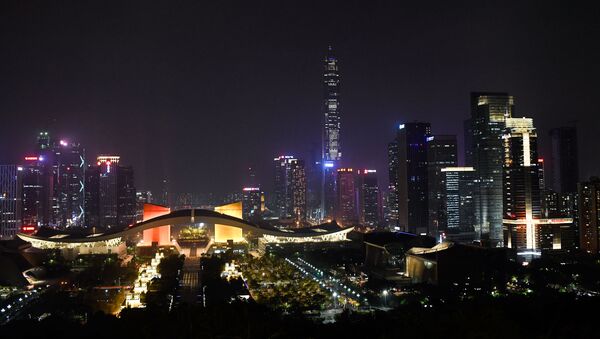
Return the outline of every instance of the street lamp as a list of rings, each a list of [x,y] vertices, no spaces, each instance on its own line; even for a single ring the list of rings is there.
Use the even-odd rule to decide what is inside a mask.
[[[337,308],[337,296],[338,296],[337,292],[333,292],[333,296],[332,294],[334,301],[334,308]]]
[[[384,303],[387,307],[387,298],[388,292],[387,290],[383,290],[382,295],[383,293],[384,299]]]

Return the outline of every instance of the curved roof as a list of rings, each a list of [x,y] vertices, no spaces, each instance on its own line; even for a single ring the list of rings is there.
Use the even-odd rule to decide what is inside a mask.
[[[24,234],[16,234],[22,239],[26,241],[31,240],[39,240],[64,243],[80,243],[104,241],[127,236],[147,229],[169,225],[175,225],[195,223],[205,223],[218,224],[241,228],[245,231],[254,233],[258,235],[269,235],[283,237],[303,237],[320,236],[335,233],[344,230],[348,230],[353,227],[347,227],[343,228],[337,225],[335,221],[317,226],[306,228],[281,230],[273,227],[260,226],[241,219],[213,211],[202,209],[186,209],[175,211],[141,222],[135,224],[125,229],[111,230],[101,233],[89,234],[73,233],[54,230],[48,232],[39,232],[34,235]]]

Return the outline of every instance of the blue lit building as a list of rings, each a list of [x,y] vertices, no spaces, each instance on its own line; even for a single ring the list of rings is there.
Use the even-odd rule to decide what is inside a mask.
[[[390,164],[390,175],[390,181],[395,180],[390,185],[394,187],[394,191],[390,191],[390,198],[397,206],[390,206],[391,211],[397,209],[398,213],[397,227],[404,231],[418,234],[429,233],[428,220],[428,182],[427,141],[431,134],[431,128],[430,123],[422,122],[400,123],[396,138],[389,146]],[[397,159],[392,159],[393,155]]]

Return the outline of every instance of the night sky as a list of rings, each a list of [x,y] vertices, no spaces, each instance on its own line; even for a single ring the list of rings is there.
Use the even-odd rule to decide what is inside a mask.
[[[598,155],[600,112],[597,102],[600,95],[600,5],[564,1],[564,8],[548,1],[456,2],[415,1],[411,4],[369,1],[317,2],[201,1],[94,1],[53,2],[3,1],[0,14],[0,164],[16,163],[34,149],[37,132],[46,129],[57,136],[82,143],[90,160],[100,153],[121,154],[123,163],[134,166],[138,188],[158,191],[164,175],[171,179],[173,192],[225,192],[239,190],[248,166],[257,167],[258,179],[267,190],[272,186],[272,158],[284,152],[306,158],[311,147],[320,147],[322,83],[322,60],[329,44],[333,45],[339,58],[342,77],[342,149],[344,166],[377,168],[383,183],[387,183],[387,143],[393,138],[399,122],[417,120],[431,121],[433,134],[458,134],[462,144],[462,121],[469,116],[469,92],[474,91],[505,91],[516,96],[516,116],[531,116],[539,130],[542,152],[547,154],[548,129],[576,120],[579,130],[581,177],[600,173],[600,159]]]

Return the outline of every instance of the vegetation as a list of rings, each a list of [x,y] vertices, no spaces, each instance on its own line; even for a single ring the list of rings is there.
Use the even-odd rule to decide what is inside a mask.
[[[316,281],[306,278],[299,272],[283,260],[274,256],[264,256],[260,258],[247,257],[245,261],[241,263],[242,272],[246,280],[252,296],[259,303],[268,305],[277,310],[287,313],[299,313],[311,310],[318,310],[327,305],[327,297]]]
[[[97,337],[172,338],[397,338],[435,338],[444,337],[481,338],[548,338],[571,337],[592,338],[596,336],[596,313],[589,311],[600,307],[600,299],[593,298],[576,301],[572,299],[558,298],[513,297],[501,299],[481,299],[425,309],[419,304],[407,304],[389,312],[378,312],[368,315],[344,312],[334,324],[322,324],[299,316],[285,317],[263,306],[252,303],[219,304],[205,308],[186,306],[168,312],[158,309],[125,309],[118,318],[97,313],[89,317],[87,323],[82,324],[80,320],[70,321],[60,317],[49,317],[40,322],[32,319],[12,322],[1,329],[4,336],[64,338]]]
[[[180,273],[183,267],[185,256],[175,254],[171,254],[164,257],[158,265],[158,272],[160,273],[161,277],[152,281],[148,287],[148,291],[145,296],[145,300],[147,307],[153,308],[151,307],[167,309],[171,303],[172,299],[175,294],[178,287]]]
[[[116,254],[111,255],[90,255],[82,256],[76,259],[77,264],[86,268],[76,278],[77,283],[80,288],[87,288],[101,286],[114,286],[131,284],[137,276],[137,270],[135,262],[129,262],[126,266],[122,266]]]

